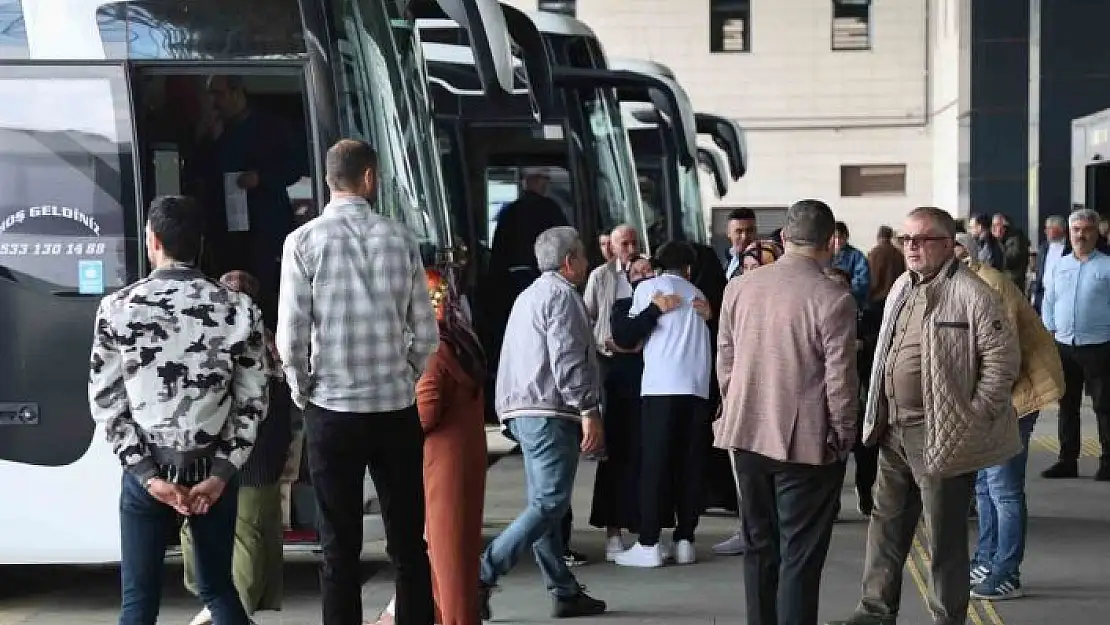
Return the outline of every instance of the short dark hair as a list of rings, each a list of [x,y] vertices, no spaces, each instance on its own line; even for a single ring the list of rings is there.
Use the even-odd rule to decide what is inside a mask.
[[[147,222],[151,231],[161,243],[167,255],[174,260],[184,262],[196,262],[201,252],[205,227],[205,215],[199,203],[191,197],[178,195],[158,196],[152,200],[147,215]]]
[[[948,212],[936,207],[926,206],[916,208],[908,214],[908,218],[913,218],[918,219],[927,217],[931,219],[935,225],[945,232],[948,237],[955,237],[958,228],[955,220]],[[976,217],[982,217],[981,215]]]
[[[835,234],[842,236],[846,239],[850,237],[849,231],[848,227],[845,222],[841,221],[836,221],[834,225],[834,230]]]
[[[656,266],[665,271],[680,271],[694,266],[697,261],[697,255],[693,248],[685,242],[677,241],[670,241],[658,248],[653,259]]]
[[[894,235],[894,231],[891,227],[886,225],[883,225],[878,228],[877,235],[877,239],[888,240],[893,239]]]
[[[728,221],[735,220],[756,220],[756,216],[753,210],[749,208],[737,208],[730,211],[728,215]]]
[[[822,201],[814,199],[807,199],[796,202],[788,209],[782,235],[784,242],[796,245],[812,247],[821,250],[827,249],[830,241],[835,231],[836,222],[831,208]]]
[[[342,139],[328,150],[325,164],[326,182],[331,190],[346,191],[353,190],[367,170],[377,171],[378,165],[378,159],[377,154],[373,147],[365,141],[352,139]]]

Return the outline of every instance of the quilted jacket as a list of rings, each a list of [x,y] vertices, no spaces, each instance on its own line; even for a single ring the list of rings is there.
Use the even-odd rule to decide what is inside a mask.
[[[1021,417],[1049,406],[1061,398],[1065,389],[1064,375],[1058,349],[1052,335],[1045,327],[1032,305],[1017,288],[1009,276],[972,258],[969,267],[981,279],[1000,294],[1007,316],[1016,329],[1021,355],[1021,364],[1019,374],[1013,390],[1013,402],[1017,416]]]
[[[1010,393],[1018,376],[1021,357],[1013,327],[1005,313],[998,295],[964,265],[952,259],[926,287],[926,307],[923,320],[921,364],[925,417],[925,444],[923,464],[926,474],[938,477],[961,475],[999,464],[1017,454],[1022,448]],[[895,321],[908,299],[916,280],[912,272],[907,272],[896,281],[887,300],[869,388],[863,436],[866,444],[875,446],[881,439],[888,423],[889,413],[883,372],[891,347]]]

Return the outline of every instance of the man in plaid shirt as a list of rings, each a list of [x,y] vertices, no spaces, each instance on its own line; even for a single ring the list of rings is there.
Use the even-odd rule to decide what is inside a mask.
[[[380,497],[390,558],[396,570],[396,620],[399,625],[433,625],[434,613],[429,562],[423,537],[424,507],[422,476],[423,437],[415,401],[415,384],[439,341],[417,240],[405,226],[375,213],[367,199],[375,196],[377,154],[363,141],[342,140],[327,152],[325,174],[332,198],[319,217],[290,233],[284,246],[276,341],[294,403],[305,411],[306,441],[309,469],[320,512],[319,529],[324,558],[321,576],[323,622],[329,625],[359,625],[363,622],[359,571],[362,543],[363,477],[368,466]]]

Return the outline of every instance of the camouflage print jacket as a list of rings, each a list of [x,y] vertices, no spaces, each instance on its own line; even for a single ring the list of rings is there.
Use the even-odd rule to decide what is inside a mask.
[[[104,423],[107,437],[125,469],[142,480],[202,467],[201,473],[230,478],[247,460],[267,409],[269,384],[261,312],[247,296],[233,292],[206,278],[201,272],[183,265],[154,271],[149,277],[104,298],[97,312],[90,368],[89,397],[93,419]]]

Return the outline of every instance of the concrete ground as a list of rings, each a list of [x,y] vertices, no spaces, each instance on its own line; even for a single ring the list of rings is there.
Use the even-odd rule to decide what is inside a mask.
[[[1049,482],[1038,474],[1055,459],[1055,416],[1046,413],[1035,431],[1028,483],[1030,507],[1029,544],[1023,578],[1028,598],[994,604],[975,602],[968,622],[977,625],[1029,625],[1058,622],[1073,625],[1104,625],[1110,612],[1110,580],[1102,571],[1110,545],[1110,485],[1086,479]],[[714,558],[707,547],[731,533],[733,520],[719,515],[704,518],[698,533],[699,564],[643,571],[623,569],[601,562],[603,533],[584,525],[589,510],[594,464],[583,462],[575,495],[576,529],[573,546],[591,556],[595,562],[575,571],[591,593],[609,602],[610,614],[580,623],[744,624],[742,562],[737,558]],[[118,567],[0,567],[0,625],[90,625],[115,623],[118,613]],[[849,615],[858,598],[866,524],[857,513],[850,485],[845,487],[843,521],[837,525],[825,573],[821,601],[821,619]],[[504,580],[492,603],[495,622],[548,623],[550,604],[534,563],[526,560]],[[320,623],[315,557],[310,554],[297,554],[287,562],[285,611],[259,615],[259,625],[306,625]],[[487,496],[486,533],[490,537],[507,524],[519,510],[524,496],[520,456],[508,456],[490,469]],[[922,534],[906,570],[901,625],[926,625],[930,623],[922,598],[927,579]],[[367,544],[364,595],[367,617],[376,616],[393,590],[382,544]],[[161,624],[185,624],[200,606],[180,588],[180,564],[168,564]],[[1097,445],[1090,435],[1084,440],[1082,473],[1089,477],[1096,467]],[[513,447],[491,434],[491,444],[502,452]],[[1093,414],[1085,413],[1085,433],[1093,435]]]

